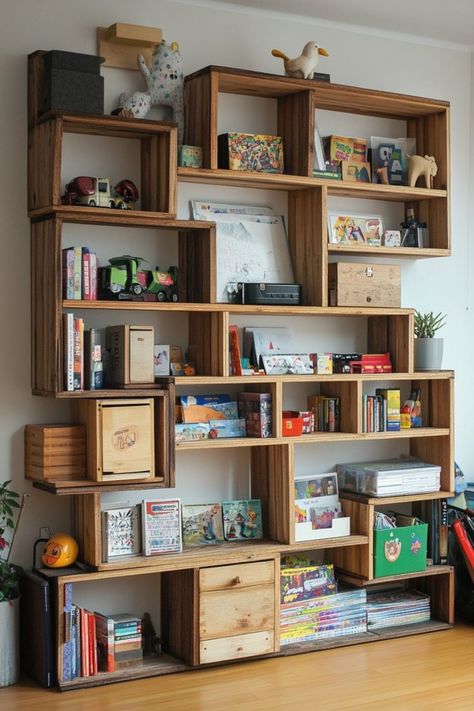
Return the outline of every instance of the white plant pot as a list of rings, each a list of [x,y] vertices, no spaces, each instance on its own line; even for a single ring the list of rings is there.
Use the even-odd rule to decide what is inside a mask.
[[[16,683],[19,678],[20,663],[19,662],[19,611],[19,597],[14,600],[0,601],[0,687],[8,686]]]
[[[415,338],[415,371],[432,371],[441,370],[442,364],[444,339],[440,338]]]

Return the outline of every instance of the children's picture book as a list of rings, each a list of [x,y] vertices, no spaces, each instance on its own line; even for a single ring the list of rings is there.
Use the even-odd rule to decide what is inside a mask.
[[[348,244],[359,243],[371,246],[380,246],[382,241],[382,237],[384,233],[383,220],[381,216],[367,215],[350,215],[333,212],[329,212],[328,217],[328,240],[330,244]]]
[[[141,506],[137,505],[109,508],[102,511],[102,549],[103,561],[107,562],[116,557],[122,556],[141,555]]]
[[[175,439],[176,443],[182,442],[197,441],[203,440],[209,438],[210,428],[209,423],[202,422],[204,423],[177,423],[175,426]]]
[[[222,508],[224,531],[224,536],[227,541],[241,541],[259,539],[263,537],[262,523],[261,504],[259,499],[245,500],[223,501]]]
[[[143,540],[145,555],[154,555],[166,553],[181,552],[182,548],[181,525],[181,504],[179,499],[171,499],[167,500],[144,500],[142,518]]]
[[[267,375],[279,375],[290,374],[303,375],[308,374],[312,375],[314,372],[313,364],[310,358],[309,354],[280,354],[276,355],[262,355],[262,359],[264,370]]]
[[[164,377],[169,376],[170,372],[170,345],[154,345],[154,377]]]
[[[299,499],[295,500],[295,521],[297,524],[310,522],[312,530],[331,528],[333,525],[333,519],[341,517],[342,512],[341,505],[338,501],[332,504],[320,503],[317,498],[311,498],[309,499]]]
[[[326,496],[337,496],[338,492],[337,483],[337,473],[330,473],[321,475],[311,475],[295,478],[295,499],[305,499],[316,498]]]
[[[224,542],[222,518],[222,509],[220,503],[213,503],[211,504],[198,504],[194,505],[182,504],[182,519],[183,541],[184,546],[190,546],[213,545]]]
[[[331,594],[337,591],[333,564],[325,565],[314,565],[306,567],[282,568],[280,575],[280,580],[281,604],[300,601]]]

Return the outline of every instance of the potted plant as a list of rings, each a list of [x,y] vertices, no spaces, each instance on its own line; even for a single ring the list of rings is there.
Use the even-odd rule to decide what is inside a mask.
[[[20,567],[10,562],[12,548],[24,504],[25,494],[20,498],[19,494],[9,488],[10,480],[0,484],[0,687],[6,686],[16,683],[19,673],[19,584],[21,571]]]
[[[422,314],[416,311],[414,328],[415,336],[415,370],[420,371],[432,371],[441,369],[444,339],[435,337],[435,333],[445,325],[446,315],[441,313],[435,314],[432,312]]]

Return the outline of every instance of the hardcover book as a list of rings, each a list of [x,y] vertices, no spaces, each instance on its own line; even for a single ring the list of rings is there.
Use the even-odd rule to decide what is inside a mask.
[[[141,505],[112,508],[102,511],[102,541],[103,561],[107,562],[116,557],[123,556],[136,556],[141,554],[141,523],[140,519]]]
[[[242,541],[256,539],[261,539],[263,536],[262,524],[261,503],[258,498],[253,500],[245,500],[223,501],[222,506],[224,529],[224,536],[227,541]]]
[[[143,501],[142,520],[143,543],[145,555],[152,555],[181,552],[182,548],[181,527],[181,505],[179,499],[171,499],[169,500]]]
[[[222,519],[222,509],[220,503],[213,503],[211,504],[199,504],[195,505],[183,504],[182,509],[182,517],[183,545],[188,546],[212,545],[224,542]]]

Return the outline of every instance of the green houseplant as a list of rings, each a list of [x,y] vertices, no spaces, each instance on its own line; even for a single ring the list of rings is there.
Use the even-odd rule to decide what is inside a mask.
[[[415,315],[414,329],[415,337],[415,370],[420,371],[432,371],[441,369],[443,353],[444,340],[434,336],[446,323],[446,315],[441,313],[434,314],[433,312],[421,313],[416,310]]]
[[[12,548],[24,505],[25,495],[21,497],[18,493],[10,489],[11,480],[0,483],[0,686],[7,686],[14,683],[18,680],[19,668],[19,585],[21,568],[10,561]]]

